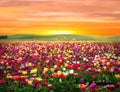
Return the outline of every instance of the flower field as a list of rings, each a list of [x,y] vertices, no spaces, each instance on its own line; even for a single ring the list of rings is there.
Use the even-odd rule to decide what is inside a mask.
[[[68,41],[60,42],[56,42],[28,41],[16,41],[12,42],[0,43],[0,92],[120,92],[120,43],[116,43],[108,42],[104,43],[96,42],[82,42],[76,41],[66,42]]]

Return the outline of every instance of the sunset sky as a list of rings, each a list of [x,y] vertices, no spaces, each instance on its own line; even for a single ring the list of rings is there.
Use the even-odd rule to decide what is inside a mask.
[[[0,0],[0,34],[30,34],[45,35],[64,34],[73,34],[92,35],[102,35],[100,36],[107,35],[120,35],[120,0]]]

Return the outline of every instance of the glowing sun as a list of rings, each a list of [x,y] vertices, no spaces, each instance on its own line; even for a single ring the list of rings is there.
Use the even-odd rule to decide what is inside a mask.
[[[70,34],[74,34],[74,31],[68,30],[51,30],[46,34],[51,35],[57,35]]]

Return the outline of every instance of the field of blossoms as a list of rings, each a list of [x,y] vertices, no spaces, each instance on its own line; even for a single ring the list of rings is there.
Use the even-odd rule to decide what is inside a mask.
[[[69,42],[65,41],[48,42],[36,41],[14,41],[12,42],[1,42],[0,45],[0,92],[120,92],[120,43],[104,42],[106,43],[96,42],[87,42],[73,41]]]

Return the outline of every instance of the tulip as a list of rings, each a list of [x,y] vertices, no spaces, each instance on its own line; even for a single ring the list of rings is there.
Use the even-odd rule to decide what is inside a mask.
[[[84,84],[85,81],[84,80],[80,80],[80,83],[83,84]]]
[[[49,84],[47,82],[43,81],[42,80],[42,85],[47,86]]]
[[[56,73],[55,73],[51,75],[55,78],[58,78],[60,76]]]
[[[25,81],[27,77],[28,76],[21,76],[21,80]]]
[[[22,71],[23,76],[24,75],[27,74],[27,71]]]
[[[49,84],[47,85],[49,89],[52,89],[53,88],[52,84]]]
[[[115,85],[107,85],[106,88],[110,90],[114,90],[115,89]]]
[[[86,85],[82,84],[79,85],[79,86],[82,91],[85,92],[86,89]]]
[[[63,71],[66,71],[66,68],[64,66]]]
[[[93,74],[92,77],[94,79],[97,77],[96,74]]]
[[[109,66],[110,66],[110,62],[107,62],[106,65]]]
[[[49,70],[53,73],[54,72],[54,68],[52,68]]]
[[[49,79],[49,75],[46,75],[45,78],[48,79]]]
[[[20,85],[26,85],[27,84],[26,81],[20,81]]]
[[[11,79],[12,77],[9,73],[6,77],[6,78]]]
[[[117,78],[120,78],[120,74],[115,74],[116,79]]]
[[[37,87],[36,84],[33,84],[32,87],[33,88],[35,89]]]
[[[36,77],[38,78],[34,78],[37,79],[35,80],[42,81],[42,78]]]
[[[106,70],[108,68],[105,66],[103,66],[103,69]]]
[[[46,73],[48,70],[48,68],[44,68],[43,71],[43,73]]]
[[[12,79],[16,81],[20,80],[20,76],[15,75],[15,76],[12,77]]]
[[[116,83],[119,85],[120,87],[120,81]]]
[[[83,76],[83,74],[80,74],[79,77],[82,78]]]
[[[65,79],[67,77],[62,73],[60,76],[61,79]]]
[[[37,71],[36,67],[34,70],[33,68],[30,72],[30,74],[36,73]]]
[[[69,73],[72,74],[74,73],[74,70],[70,70]]]
[[[55,67],[54,72],[56,72],[60,69],[56,68]]]
[[[52,67],[56,68],[59,66],[55,65]]]
[[[59,76],[63,73],[60,71],[57,72],[58,76]]]
[[[34,56],[38,56],[40,54],[36,52],[35,54],[34,52]]]
[[[96,87],[96,83],[94,82],[92,83],[87,87],[91,89]]]
[[[6,80],[0,80],[0,84],[5,84],[6,82]]]
[[[18,85],[18,81],[14,81],[15,86],[17,83]]]
[[[32,86],[33,82],[32,80],[28,80],[27,82],[30,86],[31,84]]]

